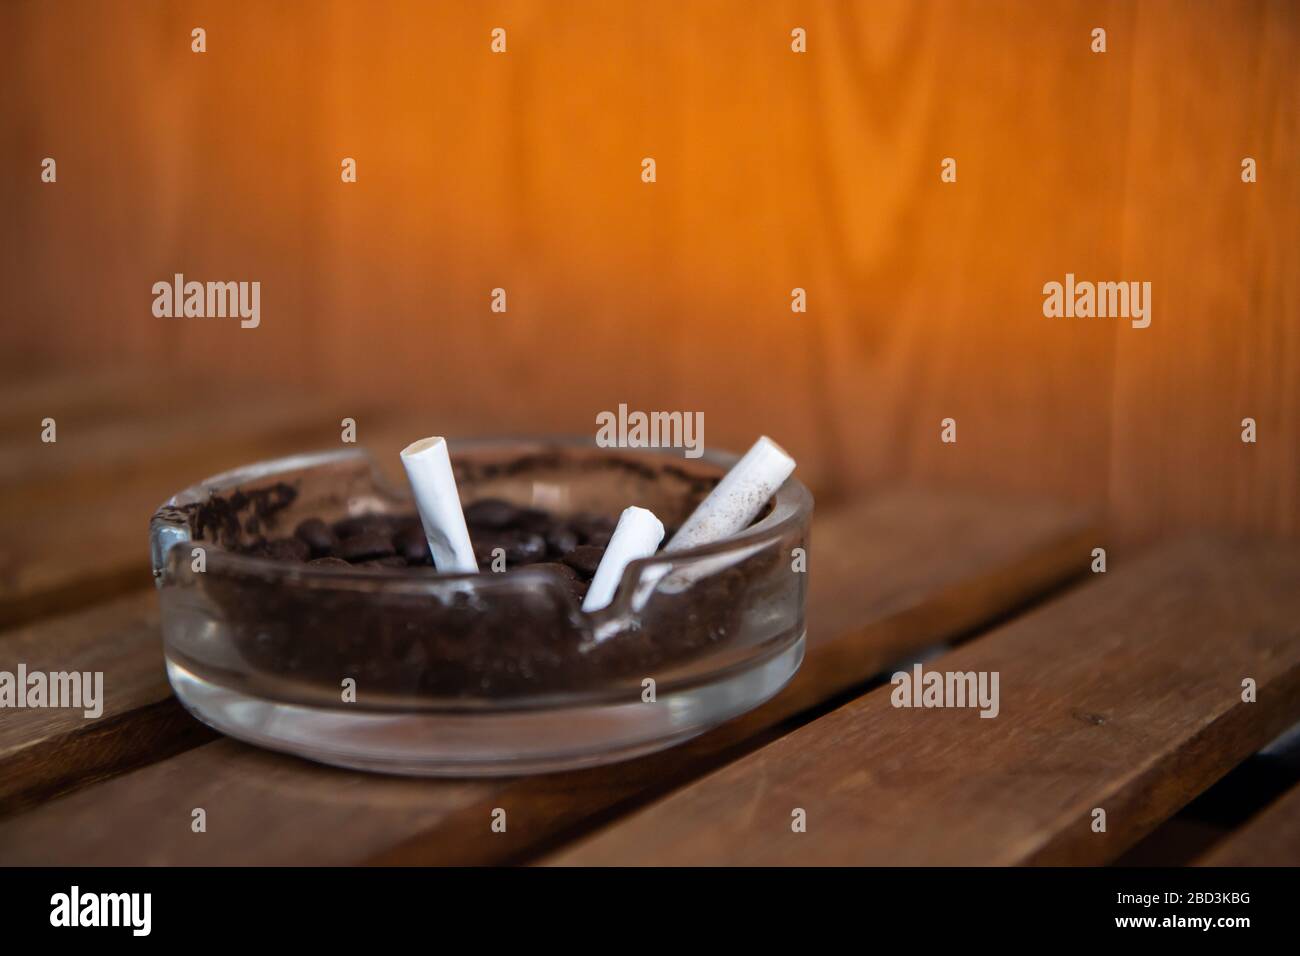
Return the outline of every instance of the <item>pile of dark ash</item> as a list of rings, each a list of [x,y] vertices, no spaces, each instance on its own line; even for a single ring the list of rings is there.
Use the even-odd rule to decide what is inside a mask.
[[[211,540],[234,552],[313,566],[383,569],[425,569],[434,574],[429,548],[418,514],[370,513],[328,523],[320,518],[305,518],[287,535],[269,537],[264,533],[275,528],[277,514],[295,501],[296,489],[282,483],[252,492],[236,491],[228,497],[215,496],[194,508],[191,518],[197,540]],[[537,508],[519,506],[499,498],[486,498],[470,503],[463,511],[481,570],[493,570],[503,558],[506,571],[526,566],[551,569],[569,583],[577,601],[583,598],[617,523],[612,516],[584,513],[562,517]]]

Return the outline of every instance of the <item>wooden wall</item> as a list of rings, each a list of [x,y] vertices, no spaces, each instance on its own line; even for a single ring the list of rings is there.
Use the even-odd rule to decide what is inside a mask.
[[[1288,2],[946,2],[600,2],[8,2],[0,5],[0,316],[7,368],[150,361],[220,373],[222,383],[186,400],[215,405],[249,379],[279,378],[304,393],[390,402],[427,417],[429,431],[592,432],[597,411],[617,408],[703,410],[708,443],[741,448],[761,430],[790,446],[822,494],[904,477],[1105,504],[1126,539],[1187,526],[1300,536],[1300,5]],[[179,271],[194,279],[260,280],[262,327],[153,317],[151,285]],[[1140,331],[1117,319],[1044,319],[1041,286],[1070,272],[1082,279],[1152,281],[1153,324]],[[1259,420],[1258,444],[1240,442],[1242,417]],[[38,180],[44,156],[58,159],[58,184]],[[508,53],[490,53],[489,31],[508,29]],[[940,419],[958,420],[958,443],[939,442]],[[340,183],[343,156],[357,158],[359,182]],[[489,312],[489,291],[507,289],[509,312]],[[808,314],[789,311],[794,286],[808,290]],[[944,156],[958,159],[958,182],[939,182]],[[1240,161],[1258,160],[1259,182],[1241,183]],[[207,29],[207,53],[190,52],[192,27]],[[805,27],[809,52],[792,54],[789,33]],[[657,159],[658,182],[639,181],[644,156]],[[1091,29],[1107,29],[1107,53],[1091,53]]]

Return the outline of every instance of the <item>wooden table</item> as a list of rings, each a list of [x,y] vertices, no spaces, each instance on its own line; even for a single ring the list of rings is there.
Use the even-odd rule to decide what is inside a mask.
[[[0,521],[0,669],[104,671],[105,713],[94,721],[68,710],[0,710],[0,864],[159,864],[551,863],[560,864],[919,864],[1107,863],[1116,860],[1300,718],[1300,547],[1201,538],[1164,542],[1145,554],[1112,554],[1105,574],[1091,573],[1091,551],[1107,538],[1088,515],[1062,505],[918,488],[879,488],[854,500],[818,502],[810,567],[808,654],[796,680],[762,708],[670,751],[604,768],[500,780],[420,780],[374,776],[322,767],[215,736],[180,709],[166,683],[146,545],[147,518],[165,495],[210,473],[264,457],[339,443],[338,409],[251,395],[244,406],[183,412],[156,408],[156,383],[109,375],[7,387],[0,403]],[[1001,711],[985,720],[974,709],[894,707],[889,672],[921,655],[926,670],[998,673]],[[1204,863],[1300,863],[1300,791],[1295,789],[1213,843]],[[391,455],[414,431],[369,411],[358,420],[361,441]],[[41,444],[39,422],[47,414],[58,419],[58,443]],[[206,810],[206,833],[190,829],[195,808]],[[508,814],[504,834],[489,825],[497,808]],[[1246,679],[1254,681],[1255,700],[1242,700]]]

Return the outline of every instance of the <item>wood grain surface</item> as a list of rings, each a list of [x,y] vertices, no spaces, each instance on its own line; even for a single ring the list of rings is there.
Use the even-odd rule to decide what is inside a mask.
[[[878,689],[551,858],[559,864],[829,864],[882,865],[1097,864],[1111,860],[1243,759],[1300,718],[1300,549],[1197,539],[1171,544],[1098,582],[1078,589],[926,665],[939,671],[1000,673],[1000,714],[990,720],[960,708],[904,709],[891,705],[891,686]],[[1242,701],[1243,679],[1257,681],[1257,702]],[[806,812],[806,833],[791,828],[796,807]],[[1105,832],[1093,831],[1095,808],[1105,810]]]
[[[0,633],[0,670],[15,673],[20,662],[30,671],[103,672],[102,716],[87,720],[82,710],[55,708],[7,710],[0,726],[0,817],[28,808],[62,792],[167,756],[210,739],[215,735],[187,715],[172,696],[164,671],[156,594],[150,589],[102,606]]]
[[[62,5],[16,0],[0,5],[0,114],[10,121],[0,162],[0,352],[87,367],[139,358],[186,371],[218,369],[225,384],[204,399],[219,406],[251,380],[279,379],[312,396],[377,399],[479,432],[592,433],[595,414],[626,401],[632,408],[704,411],[709,445],[740,449],[765,432],[789,446],[814,490],[833,494],[897,480],[941,480],[1008,493],[1034,492],[1108,506],[1116,535],[1131,541],[1189,525],[1297,536],[1300,360],[1300,8],[1286,0],[1219,3],[1178,0],[904,0],[808,4],[768,0],[662,5],[584,0],[431,5],[421,0],[209,4],[184,0],[140,11],[127,0]],[[151,285],[178,272],[196,280],[261,280],[263,323],[251,331],[225,321],[154,318]],[[1082,279],[1153,282],[1153,325],[1140,331],[1117,319],[1044,319],[1041,287],[1070,271]],[[509,52],[491,54],[489,30],[507,28]],[[1258,419],[1259,443],[1242,445],[1239,421]],[[939,442],[941,418],[958,420],[958,444]],[[59,182],[40,183],[40,159],[57,158]],[[509,312],[489,312],[491,289],[507,289]],[[792,288],[807,289],[808,313],[790,313]],[[207,53],[189,51],[194,26],[208,29]],[[358,182],[340,182],[341,158],[357,159]],[[957,183],[939,181],[942,158],[958,160]],[[793,27],[807,29],[808,53],[790,52]],[[645,156],[658,160],[658,182],[639,181]],[[1258,183],[1240,181],[1245,156],[1258,161]],[[1090,51],[1095,27],[1107,29],[1107,52]]]
[[[783,723],[865,680],[904,653],[963,634],[1086,569],[1090,522],[1074,508],[909,491],[882,493],[848,510],[826,510],[815,521],[810,569],[808,657],[796,681],[765,707],[681,748],[598,770],[498,781],[415,781],[338,771],[221,739],[0,821],[0,862],[159,863],[221,863],[490,862],[524,857],[567,831],[650,798],[665,788],[690,779],[779,734]],[[0,663],[30,648],[68,667],[86,659],[101,663],[114,705],[150,707],[161,691],[156,628],[142,602],[126,601],[105,610],[98,626],[90,616],[35,626],[0,647]],[[3,768],[20,779],[10,786],[30,793],[74,784],[76,768],[34,758],[15,763],[14,749],[42,754],[75,734],[76,717],[41,715],[8,732],[10,760]],[[511,821],[505,836],[490,833],[490,813],[506,805]],[[190,811],[197,806],[208,811],[208,833],[190,832]],[[157,712],[142,713],[146,728],[160,726]],[[111,623],[126,633],[96,641]],[[46,768],[31,782],[20,777],[35,768]]]

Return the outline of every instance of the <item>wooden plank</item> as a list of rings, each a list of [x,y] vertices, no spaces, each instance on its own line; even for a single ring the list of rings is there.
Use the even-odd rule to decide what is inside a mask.
[[[1215,845],[1195,863],[1199,866],[1300,866],[1300,783],[1289,790],[1236,831]]]
[[[1113,566],[1106,576],[926,665],[929,670],[1000,672],[1000,715],[984,720],[972,709],[896,709],[886,686],[811,724],[552,859],[551,863],[969,865],[1002,864],[1097,864],[1110,860],[1300,716],[1300,549],[1279,545],[1248,546],[1201,539],[1167,546],[1129,567]],[[1242,702],[1242,679],[1258,681],[1258,703]],[[1094,807],[1107,812],[1106,833],[1091,831]],[[807,813],[807,833],[792,832],[793,808]]]
[[[860,682],[908,650],[958,635],[1087,567],[1088,522],[1069,508],[904,490],[880,495],[844,511],[827,510],[815,522],[811,564],[808,657],[795,683],[764,708],[678,749],[612,767],[516,780],[452,781],[400,780],[330,769],[259,751],[225,739],[58,800],[0,824],[0,862],[205,863],[487,862],[524,855],[597,814],[611,813],[718,765],[798,713]],[[507,835],[489,833],[491,808],[506,805],[511,815]],[[191,834],[188,815],[195,806],[208,811],[208,833]]]
[[[82,786],[210,740],[215,735],[186,715],[172,696],[164,671],[158,628],[157,597],[148,590],[93,610],[69,615],[0,634],[0,670],[14,674],[22,663],[28,672],[73,671],[103,673],[102,715],[91,720],[79,709],[26,709],[6,711],[0,726],[0,816],[11,814],[72,788]]]

